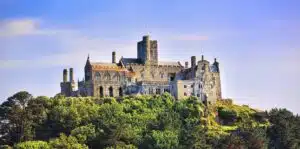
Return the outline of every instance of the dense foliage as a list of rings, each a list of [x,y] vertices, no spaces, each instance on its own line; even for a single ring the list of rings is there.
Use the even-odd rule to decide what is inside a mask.
[[[259,112],[246,106],[240,106],[233,104],[231,100],[224,100],[218,101],[216,105],[211,106],[207,106],[192,97],[182,100],[176,100],[168,94],[149,96],[127,96],[120,98],[71,97],[69,98],[59,95],[52,98],[42,96],[38,97],[34,97],[27,92],[22,91],[17,93],[1,104],[0,109],[0,140],[1,148],[32,149],[49,149],[53,148],[62,149],[85,149],[89,148],[124,149],[134,149],[138,148],[149,149],[232,149],[263,149],[267,148],[278,149],[295,149],[300,148],[300,118],[285,109],[274,109],[269,112]]]

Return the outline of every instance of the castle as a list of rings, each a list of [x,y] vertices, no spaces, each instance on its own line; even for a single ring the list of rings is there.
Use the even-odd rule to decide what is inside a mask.
[[[84,79],[76,84],[73,77],[73,68],[69,68],[69,81],[67,77],[68,73],[67,69],[63,69],[63,82],[60,83],[61,89],[61,94],[68,96],[88,96],[103,97],[108,96],[113,97],[117,97],[125,95],[146,94],[161,94],[167,91],[177,99],[182,99],[189,96],[194,96],[200,100],[210,104],[215,103],[217,99],[221,99],[221,89],[219,63],[215,59],[212,65],[202,55],[201,60],[197,62],[196,56],[191,56],[191,64],[190,68],[187,61],[184,66],[179,62],[162,62],[158,60],[158,44],[156,40],[151,40],[148,35],[143,37],[143,39],[137,43],[137,58],[126,58],[122,57],[118,62],[116,59],[116,52],[112,52],[112,63],[91,62],[88,55],[84,70],[85,74]]]

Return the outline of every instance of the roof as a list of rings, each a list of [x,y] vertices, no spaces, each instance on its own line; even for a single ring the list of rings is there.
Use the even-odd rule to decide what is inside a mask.
[[[181,62],[173,62],[167,61],[163,62],[159,61],[158,64],[158,65],[162,65],[175,66],[183,66],[179,63]]]
[[[92,69],[95,70],[106,70],[121,71],[126,71],[126,69],[124,69],[116,64],[117,63],[111,63],[95,62],[91,62]]]
[[[135,64],[140,64],[140,60],[135,58],[121,58],[121,60],[120,60],[124,65]]]

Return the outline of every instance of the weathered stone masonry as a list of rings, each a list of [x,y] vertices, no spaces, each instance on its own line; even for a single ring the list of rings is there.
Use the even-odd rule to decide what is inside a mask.
[[[84,80],[80,81],[76,84],[73,79],[73,70],[71,67],[69,71],[70,72],[69,81],[67,79],[68,73],[67,69],[63,69],[63,82],[61,82],[61,93],[67,96],[93,96],[100,97],[109,96],[116,97],[125,95],[140,94],[161,94],[165,92],[168,92],[178,99],[181,99],[190,96],[194,96],[203,101],[214,104],[217,99],[221,99],[221,87],[219,65],[216,59],[212,65],[202,56],[201,60],[197,62],[195,55],[191,57],[191,67],[188,67],[188,63],[187,61],[183,67],[180,62],[162,62],[158,60],[158,44],[156,40],[150,40],[150,36],[143,36],[143,40],[137,43],[137,58],[126,58],[122,57],[117,63],[116,56],[116,52],[112,52],[112,63],[91,62],[88,56],[84,70],[85,74]],[[79,89],[75,90],[75,89],[77,84]]]

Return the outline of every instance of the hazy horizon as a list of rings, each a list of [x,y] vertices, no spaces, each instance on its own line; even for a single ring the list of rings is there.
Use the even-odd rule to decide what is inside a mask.
[[[2,84],[0,92],[1,102],[18,91],[25,90],[36,96],[42,95],[53,96],[60,91],[60,83],[62,79],[62,72],[64,68],[74,68],[75,78],[83,79],[84,74],[83,70],[88,53],[92,61],[98,61],[111,62],[111,51],[117,51],[117,58],[123,57],[136,58],[136,43],[141,40],[143,35],[149,34],[150,38],[158,41],[159,61],[173,61],[190,62],[190,57],[195,55],[199,61],[201,55],[211,62],[216,57],[220,64],[221,78],[223,98],[232,98],[236,104],[245,104],[263,110],[274,108],[286,108],[296,113],[300,113],[299,103],[300,95],[299,87],[300,81],[300,58],[300,8],[300,1],[294,0],[283,1],[275,0],[252,0],[242,2],[237,0],[215,1],[142,1],[98,1],[92,0],[88,2],[67,0],[63,1],[56,0],[47,2],[28,0],[19,1],[9,0],[0,1],[0,80]]]

